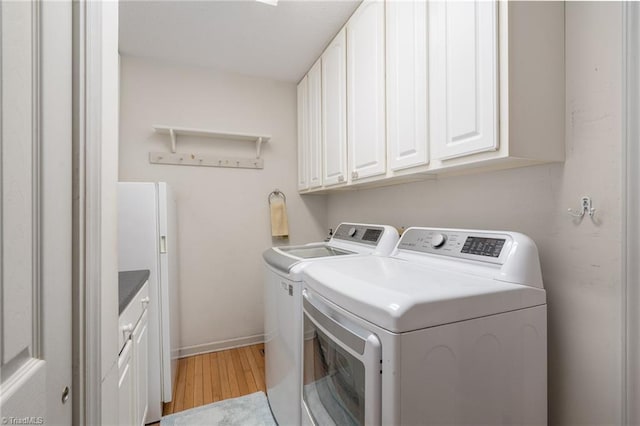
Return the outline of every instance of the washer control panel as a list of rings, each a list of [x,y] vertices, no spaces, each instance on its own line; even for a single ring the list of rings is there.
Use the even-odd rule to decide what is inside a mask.
[[[496,258],[500,256],[501,251],[504,246],[506,240],[503,238],[492,238],[476,237],[468,236],[462,248],[461,253],[464,253],[478,255],[492,257]]]
[[[457,230],[435,229],[408,229],[402,236],[398,244],[397,249],[475,260],[502,264],[506,255],[507,247],[511,242],[511,236],[507,234],[499,234]]]
[[[384,232],[384,227],[366,226],[355,224],[344,224],[339,225],[332,238],[348,241],[356,242],[373,246],[376,247]]]

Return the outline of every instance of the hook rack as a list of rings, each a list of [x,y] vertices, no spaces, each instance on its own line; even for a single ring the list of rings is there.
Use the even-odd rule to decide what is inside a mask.
[[[285,203],[286,201],[286,195],[278,189],[276,188],[275,190],[271,192],[268,196],[268,201],[270,205],[271,203],[271,201],[273,197],[282,197]]]
[[[579,212],[576,212],[569,208],[568,210],[568,214],[574,217],[579,218],[583,218],[586,212],[592,219],[595,213],[596,209],[592,207],[592,201],[589,196],[585,196],[581,198],[581,208]]]

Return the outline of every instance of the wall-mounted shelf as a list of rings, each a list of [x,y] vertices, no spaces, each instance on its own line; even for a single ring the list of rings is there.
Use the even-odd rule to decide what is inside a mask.
[[[170,135],[171,143],[171,153],[149,152],[149,163],[158,164],[187,165],[194,166],[224,167],[261,169],[263,166],[263,161],[260,157],[262,143],[267,142],[272,138],[268,135],[245,134],[233,132],[227,132],[160,125],[154,125],[153,128],[157,133]],[[256,149],[256,154],[255,158],[237,158],[223,157],[186,153],[177,153],[177,139],[179,135],[205,137],[226,140],[251,141],[255,143]]]

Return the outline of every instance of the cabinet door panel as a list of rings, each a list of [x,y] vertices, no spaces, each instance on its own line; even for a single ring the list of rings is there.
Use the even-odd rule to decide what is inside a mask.
[[[350,170],[352,180],[383,174],[386,170],[385,114],[384,19],[384,5],[383,1],[365,0],[356,11],[347,25],[347,120]]]
[[[133,365],[132,348],[133,344],[131,340],[128,340],[119,357],[118,362],[119,371],[118,392],[119,403],[118,407],[119,413],[119,425],[131,425],[135,424],[135,411],[134,398],[135,387]]]
[[[308,133],[308,121],[307,108],[308,90],[307,78],[306,75],[297,87],[297,112],[298,118],[297,123],[298,127],[297,132],[298,139],[297,143],[298,151],[298,190],[305,190],[309,188],[308,181],[307,145]]]
[[[322,57],[322,109],[323,185],[328,186],[346,182],[347,171],[346,86],[346,32],[344,27],[329,45]]]
[[[430,95],[431,139],[435,157],[442,159],[453,158],[480,152],[498,149],[498,115],[497,26],[497,5],[495,1],[472,1],[446,2],[439,1],[430,3],[429,17]]]
[[[307,150],[308,180],[309,188],[316,188],[322,186],[322,176],[321,172],[322,158],[322,152],[321,148],[322,138],[322,131],[321,124],[322,120],[321,99],[321,60],[318,60],[308,73],[307,77],[308,91],[307,107],[308,115],[308,142]]]
[[[387,79],[387,143],[389,147],[389,169],[394,170],[428,164],[428,158],[427,67],[427,2],[418,0],[413,1],[393,2],[386,3],[386,39],[387,55],[386,59]]]
[[[148,351],[148,310],[145,309],[133,333],[132,338],[134,345],[134,372],[136,376],[136,425],[144,426],[146,418],[148,405]]]

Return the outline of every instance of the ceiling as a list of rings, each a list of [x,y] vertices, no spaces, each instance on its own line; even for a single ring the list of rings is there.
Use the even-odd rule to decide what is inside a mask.
[[[299,81],[332,38],[341,29],[361,0],[280,0],[276,7],[251,0],[210,0],[203,1],[120,1],[120,17],[119,48],[121,54],[156,59],[173,63],[209,67],[214,69],[293,82]]]

